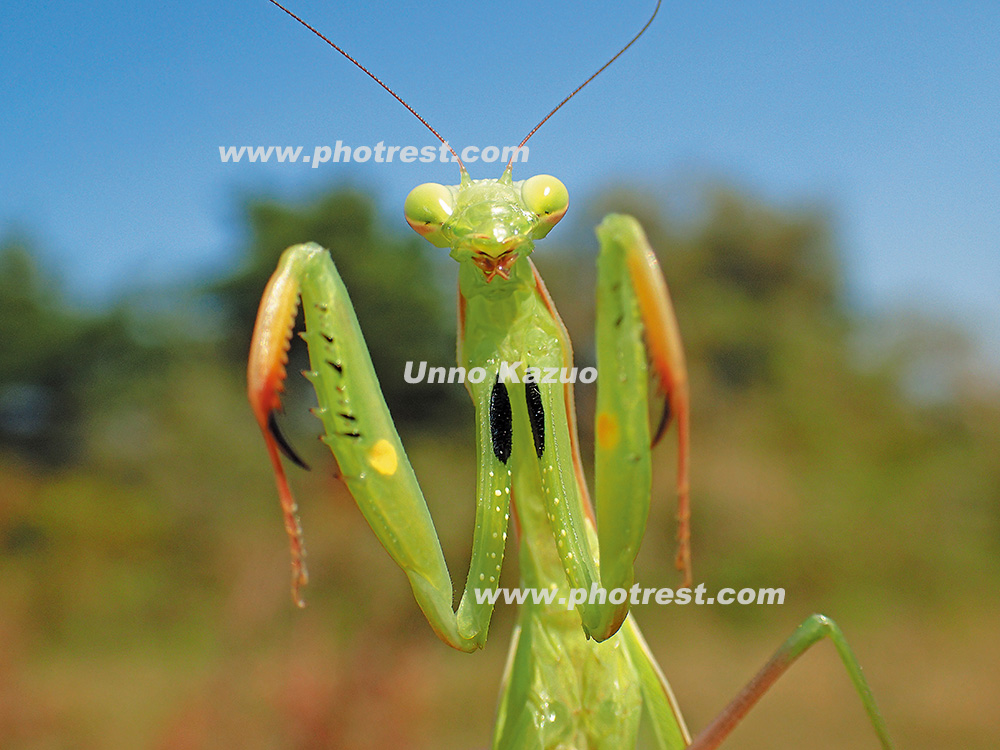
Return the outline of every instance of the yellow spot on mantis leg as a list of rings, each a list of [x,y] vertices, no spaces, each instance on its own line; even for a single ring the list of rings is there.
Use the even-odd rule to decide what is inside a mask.
[[[368,460],[370,465],[381,474],[388,476],[396,472],[398,465],[398,461],[396,451],[389,441],[385,439],[379,439],[368,452]]]
[[[618,420],[614,414],[607,412],[602,412],[597,415],[596,424],[596,437],[599,444],[603,449],[612,449],[618,443],[620,436],[620,432]]]

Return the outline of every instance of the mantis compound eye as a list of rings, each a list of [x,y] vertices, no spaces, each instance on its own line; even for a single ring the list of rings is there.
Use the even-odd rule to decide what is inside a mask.
[[[454,193],[449,187],[435,183],[424,183],[413,189],[408,196],[404,205],[404,214],[407,222],[415,231],[436,246],[445,248],[450,243],[442,236],[441,228],[454,211]]]
[[[522,199],[526,208],[537,216],[540,221],[531,235],[535,238],[543,238],[563,216],[568,208],[569,198],[567,189],[561,181],[551,175],[538,175],[525,180],[521,188]]]

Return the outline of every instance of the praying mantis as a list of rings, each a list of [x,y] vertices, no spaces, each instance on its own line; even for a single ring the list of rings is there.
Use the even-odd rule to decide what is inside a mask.
[[[295,602],[307,580],[301,530],[280,454],[302,464],[276,425],[290,340],[301,298],[311,370],[304,373],[315,388],[324,441],[336,457],[341,477],[378,539],[408,578],[416,601],[439,638],[456,649],[470,653],[485,646],[494,601],[476,594],[497,589],[511,520],[519,541],[522,587],[553,592],[548,601],[527,600],[521,608],[503,678],[492,746],[496,750],[636,748],[642,716],[648,716],[658,748],[702,750],[718,747],[773,682],[810,646],[827,637],[835,646],[883,748],[892,747],[882,718],[855,656],[835,623],[820,614],[807,619],[710,725],[692,740],[669,685],[629,611],[629,600],[573,598],[574,591],[631,589],[635,584],[634,560],[644,533],[650,503],[652,448],[671,424],[677,424],[678,555],[683,587],[690,587],[689,514],[689,395],[684,353],[666,282],[639,223],[627,215],[609,215],[599,227],[596,346],[598,379],[595,431],[595,506],[590,503],[576,432],[573,384],[532,377],[531,370],[564,372],[574,366],[569,336],[529,255],[568,209],[568,190],[558,179],[543,174],[514,182],[511,161],[498,179],[473,180],[453,150],[460,171],[459,185],[420,184],[406,198],[404,216],[414,230],[458,261],[458,365],[487,376],[465,382],[476,409],[477,509],[468,579],[457,610],[453,609],[453,587],[434,523],[385,403],[347,291],[328,252],[313,243],[287,248],[263,294],[253,334],[248,366],[248,394],[274,470],[291,550]],[[352,57],[275,0],[269,0],[378,82],[450,149],[446,141],[403,100]],[[546,116],[522,143],[584,86],[636,42],[656,16],[660,1],[644,27],[607,63]],[[663,418],[650,428],[650,383],[666,397]]]

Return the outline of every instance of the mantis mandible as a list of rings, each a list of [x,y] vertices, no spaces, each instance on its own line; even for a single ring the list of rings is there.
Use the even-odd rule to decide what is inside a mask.
[[[450,646],[468,653],[484,647],[494,604],[475,593],[498,586],[511,514],[519,538],[522,587],[557,591],[550,604],[528,600],[521,608],[503,680],[493,740],[493,750],[548,748],[635,748],[642,714],[648,715],[659,748],[705,750],[718,746],[769,687],[810,646],[828,636],[837,649],[884,749],[892,745],[858,662],[836,624],[819,614],[807,619],[707,728],[692,740],[670,688],[629,611],[629,601],[584,600],[567,610],[571,590],[630,589],[634,582],[633,562],[645,529],[651,490],[651,448],[673,422],[678,429],[678,567],[690,586],[687,375],[681,341],[664,276],[637,220],[612,214],[598,227],[596,466],[594,512],[584,478],[576,432],[572,383],[536,382],[527,369],[573,368],[573,356],[567,332],[529,255],[568,209],[568,191],[559,180],[546,174],[514,182],[511,161],[498,179],[472,180],[457,154],[460,185],[422,184],[411,192],[403,208],[409,226],[459,262],[459,365],[468,372],[481,367],[489,376],[467,385],[476,413],[477,507],[469,575],[457,612],[453,607],[453,586],[430,513],[386,406],[348,294],[328,252],[313,243],[287,248],[264,292],[255,327],[248,366],[248,393],[274,468],[293,560],[293,594],[301,607],[300,588],[306,581],[301,531],[280,454],[301,463],[279,431],[273,414],[280,406],[289,342],[301,298],[311,370],[305,374],[315,388],[325,441],[338,461],[342,478],[378,539],[409,579],[415,599],[437,635]],[[352,57],[275,0],[269,0],[377,81],[446,145],[445,140],[404,101]],[[649,381],[665,395],[665,417],[652,430],[648,419]],[[631,46],[654,20],[660,1],[646,24],[624,48],[545,117],[521,145],[571,97]]]

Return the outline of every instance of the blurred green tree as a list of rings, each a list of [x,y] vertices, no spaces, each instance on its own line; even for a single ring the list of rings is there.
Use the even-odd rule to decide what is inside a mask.
[[[73,459],[82,450],[80,428],[95,387],[107,388],[151,365],[153,351],[134,342],[124,307],[89,313],[72,307],[56,279],[42,270],[29,244],[11,240],[0,246],[0,445],[28,459],[54,465]]]

